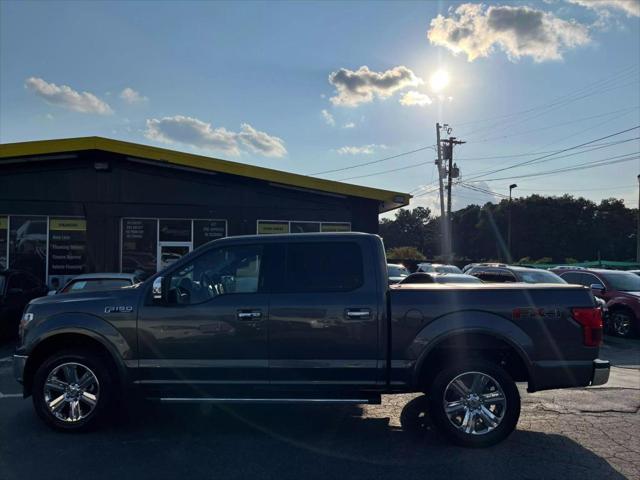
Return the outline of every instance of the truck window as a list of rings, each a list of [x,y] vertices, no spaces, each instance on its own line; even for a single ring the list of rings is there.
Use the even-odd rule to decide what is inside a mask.
[[[171,275],[168,299],[169,303],[180,304],[198,304],[220,295],[243,293],[255,293],[259,291],[260,277],[262,258],[262,247],[254,245],[240,245],[213,249],[199,256],[179,269]]]
[[[283,290],[288,293],[339,292],[346,292],[354,290],[362,286],[364,281],[362,253],[359,245],[354,242],[306,242],[302,243],[289,243],[287,249],[284,286]]]

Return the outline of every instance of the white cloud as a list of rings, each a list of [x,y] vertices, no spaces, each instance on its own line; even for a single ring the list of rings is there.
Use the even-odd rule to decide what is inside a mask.
[[[177,143],[207,150],[221,151],[231,155],[239,155],[245,146],[244,150],[270,157],[281,157],[287,153],[282,139],[254,129],[251,125],[243,123],[239,133],[227,130],[223,127],[213,128],[211,124],[192,117],[178,115],[171,117],[166,117],[159,119],[149,119],[145,122],[147,127],[144,133],[147,138],[164,143],[172,144]]]
[[[324,108],[321,112],[322,116],[326,123],[327,124],[331,126],[335,126],[335,120],[332,114],[325,109]]]
[[[258,131],[248,124],[244,123],[241,126],[241,131],[238,135],[239,141],[252,152],[269,157],[282,157],[288,153],[284,145],[284,141],[278,137],[272,136],[262,131]]]
[[[488,57],[498,46],[513,61],[523,57],[530,57],[537,62],[552,60],[561,60],[564,51],[589,43],[590,39],[587,27],[573,20],[568,21],[561,19],[550,13],[524,6],[489,6],[468,3],[458,6],[448,18],[439,15],[431,21],[428,36],[430,43],[446,47],[455,54],[464,53],[470,62],[480,57]]]
[[[127,103],[131,104],[142,103],[148,101],[147,97],[143,96],[137,91],[129,87],[125,87],[120,94],[120,98]]]
[[[192,117],[177,115],[172,117],[165,117],[161,119],[147,119],[146,124],[147,128],[145,132],[145,136],[150,139],[165,143],[179,143],[199,148],[210,150],[217,150],[233,155],[237,155],[240,153],[236,133],[229,131],[222,127],[213,129],[210,124]]]
[[[570,3],[577,4],[590,9],[595,10],[600,13],[609,13],[616,10],[624,13],[629,17],[633,16],[638,17],[640,16],[640,0],[565,0]]]
[[[369,145],[355,146],[344,146],[336,150],[337,153],[341,155],[349,155],[372,154],[378,150],[387,148],[386,145],[378,144],[367,144]]]
[[[383,72],[376,72],[371,70],[366,66],[362,66],[355,71],[343,68],[329,74],[329,83],[335,87],[335,95],[329,99],[334,105],[354,107],[360,104],[370,102],[377,97],[382,99],[387,98],[403,88],[420,85],[424,81],[415,75],[413,71],[404,66],[397,66]]]
[[[104,115],[108,115],[114,113],[109,105],[95,95],[89,92],[79,92],[66,85],[59,86],[53,83],[49,83],[40,78],[34,77],[30,77],[25,82],[25,87],[44,99],[47,103],[83,113],[88,113]]]
[[[417,91],[412,90],[403,94],[399,101],[399,103],[405,106],[424,106],[429,105],[433,103],[432,99],[427,95]]]
[[[356,126],[354,122],[348,122],[343,125],[343,128],[348,129],[355,128],[355,126]]]

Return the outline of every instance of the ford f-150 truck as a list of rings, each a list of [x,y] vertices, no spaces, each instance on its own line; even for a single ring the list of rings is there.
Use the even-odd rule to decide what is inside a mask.
[[[59,430],[86,430],[106,418],[111,404],[134,393],[165,402],[242,402],[379,403],[382,394],[426,392],[431,420],[449,439],[464,446],[486,446],[502,440],[514,430],[520,414],[520,396],[515,382],[528,382],[528,391],[604,384],[609,376],[609,362],[597,359],[602,335],[600,312],[589,289],[576,285],[464,284],[413,284],[389,287],[384,247],[380,238],[371,234],[339,233],[232,237],[211,242],[189,254],[141,284],[112,291],[73,293],[33,300],[24,311],[20,328],[21,341],[14,358],[15,374],[44,422]]]

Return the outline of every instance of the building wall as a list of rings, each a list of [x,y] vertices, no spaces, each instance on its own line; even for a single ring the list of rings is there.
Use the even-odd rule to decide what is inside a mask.
[[[351,222],[351,230],[374,233],[378,232],[378,206],[376,201],[359,198],[315,193],[304,190],[273,185],[263,181],[225,174],[213,174],[162,167],[148,162],[130,160],[118,155],[100,151],[88,151],[55,160],[32,160],[12,163],[5,160],[0,163],[0,215],[39,215],[84,217],[86,221],[88,271],[120,271],[120,222],[123,217],[152,218],[227,219],[227,235],[256,234],[256,220],[288,220],[342,222]],[[107,170],[96,170],[96,161]]]

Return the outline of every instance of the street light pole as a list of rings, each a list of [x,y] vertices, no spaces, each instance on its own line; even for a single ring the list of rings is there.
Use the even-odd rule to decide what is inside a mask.
[[[637,220],[636,243],[636,262],[640,264],[640,174],[637,176],[639,188],[638,195],[638,203]]]
[[[509,187],[509,193],[508,216],[508,232],[507,237],[508,253],[507,251],[508,257],[508,262],[511,263],[512,261],[512,252],[511,248],[512,246],[511,241],[512,233],[511,235],[512,225],[512,217],[511,213],[512,201],[512,190],[517,187],[517,184],[511,184]],[[640,180],[640,175],[639,178]]]

